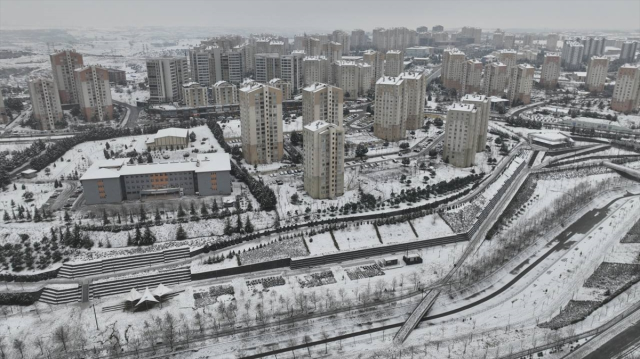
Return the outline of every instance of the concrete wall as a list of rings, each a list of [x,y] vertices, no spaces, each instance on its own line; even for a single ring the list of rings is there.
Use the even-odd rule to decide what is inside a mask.
[[[115,203],[121,202],[124,198],[122,185],[119,178],[110,178],[108,179],[82,180],[83,191],[86,204]],[[99,182],[103,183],[105,198],[101,198],[98,186]]]
[[[230,172],[226,171],[219,171],[221,172],[204,172],[196,174],[197,180],[197,185],[198,191],[201,196],[218,195],[227,195],[231,194],[232,189]],[[212,176],[215,173],[215,188],[214,188]]]

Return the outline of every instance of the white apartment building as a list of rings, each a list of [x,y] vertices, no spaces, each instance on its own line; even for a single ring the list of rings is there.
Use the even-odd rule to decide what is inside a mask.
[[[303,51],[294,51],[288,55],[284,55],[280,57],[281,69],[281,78],[291,84],[293,92],[298,92],[303,86],[303,60],[305,55]]]
[[[464,26],[458,34],[458,38],[472,38],[474,43],[478,44],[481,43],[482,28],[468,27]]]
[[[349,54],[351,47],[351,36],[347,32],[340,30],[335,30],[332,34],[331,38],[334,42],[342,44],[342,54]]]
[[[476,153],[484,152],[487,140],[488,125],[490,114],[491,102],[487,96],[474,94],[468,94],[462,97],[461,102],[463,104],[467,104],[474,105],[477,111],[474,132],[476,136]]]
[[[483,86],[483,93],[488,96],[492,96],[501,97],[507,87],[509,77],[509,73],[507,65],[500,62],[492,62],[485,66],[485,72]]]
[[[334,199],[344,194],[344,130],[341,126],[323,121],[319,120],[312,122],[304,127],[303,134],[304,156],[304,187],[306,192],[314,199]]]
[[[515,49],[515,40],[516,38],[514,34],[505,34],[503,38],[504,44],[504,48],[507,49]]]
[[[376,81],[381,77],[384,76],[384,71],[385,53],[373,50],[368,50],[363,53],[363,62],[371,66],[372,68],[372,86],[375,86]]]
[[[576,70],[580,70],[584,51],[584,45],[580,42],[569,40],[565,40],[562,51],[562,64],[565,69],[569,71]]]
[[[57,86],[61,104],[78,104],[78,97],[76,87],[76,81],[74,75],[74,70],[84,66],[82,55],[73,50],[63,50],[50,55],[50,62],[51,62],[53,78]]]
[[[285,53],[285,46],[284,42],[275,40],[271,40],[268,44],[268,50],[265,52],[272,53],[276,53],[280,55],[284,55]]]
[[[344,97],[350,99],[355,99],[360,95],[365,95],[367,91],[371,88],[371,79],[372,67],[368,64],[351,61],[342,60],[333,63],[332,67],[333,79],[332,83],[336,86],[340,87],[344,92]]]
[[[532,34],[525,34],[523,38],[523,46],[533,46],[533,44],[534,38]]]
[[[506,65],[509,71],[516,67],[517,63],[517,52],[514,50],[505,49],[498,51],[497,55],[498,61]]]
[[[626,41],[622,43],[621,50],[619,58],[620,59],[625,61],[631,63],[636,61],[636,54],[638,50],[638,42],[636,41]]]
[[[557,49],[557,44],[559,40],[559,35],[555,33],[551,33],[547,35],[546,42],[546,49],[550,51],[556,51]]]
[[[625,64],[619,68],[613,93],[611,104],[611,108],[616,111],[627,113],[637,108],[640,104],[640,65]]]
[[[522,101],[522,104],[526,105],[530,103],[532,86],[533,86],[534,67],[528,64],[521,64],[511,71],[511,77],[509,81],[509,85],[507,97],[512,105],[518,100]]]
[[[302,105],[303,125],[305,126],[315,121],[322,121],[336,125],[339,127],[343,127],[343,91],[341,88],[322,83],[315,83],[305,87],[302,91]]]
[[[402,51],[398,50],[388,50],[385,56],[385,65],[384,72],[385,76],[390,76],[394,77],[397,76],[404,71],[404,56]]]
[[[203,86],[209,86],[218,81],[222,81],[222,74],[221,57],[222,53],[220,48],[216,46],[201,46],[189,50],[189,58],[191,69],[192,80],[199,83]]]
[[[74,70],[74,74],[76,79],[76,87],[78,95],[78,102],[82,115],[89,121],[109,121],[113,120],[113,105],[112,101],[108,70],[94,65]]]
[[[604,54],[605,48],[606,38],[590,36],[580,40],[584,47],[583,56],[585,60],[590,58],[593,56],[600,56]]]
[[[551,89],[555,89],[557,86],[559,75],[560,75],[561,61],[560,55],[557,53],[545,53],[544,57],[544,61],[542,67],[540,80],[540,84],[546,88]]]
[[[279,78],[281,74],[281,70],[280,55],[276,53],[257,53],[255,56],[255,78],[257,82],[264,83],[266,84],[269,81],[274,78]]]
[[[609,60],[608,57],[600,56],[594,56],[590,58],[587,69],[587,73],[585,83],[586,86],[590,92],[599,92],[603,91],[607,76],[609,64]]]
[[[217,105],[221,105],[238,104],[238,91],[235,85],[225,81],[219,81],[212,86],[212,90],[214,98],[214,103]]]
[[[463,70],[461,89],[461,95],[463,96],[466,94],[480,93],[482,89],[481,84],[483,66],[482,62],[474,59],[466,60]]]
[[[463,168],[472,166],[475,162],[475,156],[477,149],[477,135],[475,131],[478,119],[477,120],[478,111],[473,104],[461,104],[455,103],[447,110],[445,129],[445,134],[442,158],[447,162],[454,166]]]
[[[406,137],[407,99],[405,92],[404,79],[401,77],[391,77],[383,76],[376,82],[375,91],[374,133],[376,137],[392,142],[400,141]]]
[[[351,35],[351,48],[355,50],[359,49],[365,46],[367,41],[365,31],[361,29],[355,29],[357,30],[352,30]]]
[[[282,105],[283,95],[280,89],[259,83],[254,83],[240,89],[239,93],[242,149],[244,158],[249,164],[267,164],[281,161],[283,154],[283,136]]]
[[[404,90],[406,101],[407,113],[406,118],[406,130],[417,130],[423,126],[426,91],[427,84],[425,74],[418,72],[403,72],[398,76],[403,79],[405,89]]]
[[[292,96],[292,87],[290,83],[279,78],[273,78],[275,79],[271,79],[268,83],[269,86],[277,88],[281,90],[283,94],[283,100],[291,100]]]
[[[183,84],[183,101],[186,107],[202,107],[208,105],[208,97],[207,88],[201,85],[197,82],[192,82]]]
[[[381,28],[377,28],[373,29],[372,40],[372,44],[378,51],[399,50],[404,50],[408,47],[418,45],[418,36],[417,32],[403,27],[391,28],[387,29]]]
[[[504,47],[504,39],[505,33],[499,29],[498,29],[493,33],[492,42],[493,46],[498,49]]]
[[[154,104],[172,102],[176,102],[182,99],[182,85],[189,81],[189,73],[187,59],[175,57],[176,58],[164,58],[148,59],[146,63],[148,78],[148,85],[150,97],[148,102]]]
[[[308,85],[317,82],[327,83],[328,81],[327,66],[328,68],[328,60],[323,56],[312,56],[310,57],[305,57],[303,60],[303,71],[304,75],[303,80],[303,84]]]
[[[222,55],[221,59],[222,73],[222,80],[237,84],[242,83],[245,66],[244,63],[245,62],[243,52],[230,52]]]
[[[456,48],[448,48],[450,49],[445,49],[442,58],[442,69],[441,73],[443,86],[448,89],[456,89],[459,94],[462,90],[462,80],[466,59],[465,54]]]
[[[29,92],[32,104],[33,117],[39,122],[39,128],[42,130],[51,130],[55,129],[55,122],[60,121],[63,117],[63,112],[61,106],[60,99],[56,83],[53,79],[41,78],[28,81]],[[3,102],[1,106],[5,106]]]

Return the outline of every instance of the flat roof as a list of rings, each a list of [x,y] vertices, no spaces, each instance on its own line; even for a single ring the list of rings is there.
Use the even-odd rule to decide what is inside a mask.
[[[25,174],[31,174],[39,172],[33,169],[28,169],[23,171],[20,173]]]
[[[184,137],[188,136],[190,130],[186,129],[180,128],[175,128],[171,127],[173,128],[168,128],[162,129],[157,132],[155,136],[155,138],[168,137]]]
[[[329,123],[321,120],[318,120],[314,121],[303,127],[306,129],[312,131],[317,131],[325,128],[332,125],[332,124]]]
[[[484,95],[474,94],[466,94],[466,95],[462,97],[461,101],[484,101],[488,98]]]
[[[475,105],[469,104],[458,103],[454,103],[454,104],[448,107],[448,110],[462,111],[466,111],[471,112],[476,110]]]
[[[570,138],[558,132],[549,132],[547,133],[535,133],[531,134],[531,137],[536,139],[537,140],[541,140],[541,142],[548,142],[552,143],[557,142],[565,142]]]
[[[376,82],[376,84],[378,84],[399,85],[402,81],[404,79],[400,76],[393,77],[387,76],[382,76]]]

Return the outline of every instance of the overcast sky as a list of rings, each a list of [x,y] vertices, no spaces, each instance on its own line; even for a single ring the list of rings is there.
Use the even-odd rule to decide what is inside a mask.
[[[0,29],[31,28],[97,27],[102,28],[126,26],[194,26],[236,28],[264,28],[295,32],[305,31],[361,28],[369,32],[375,27],[405,26],[411,29],[421,25],[433,26],[440,23],[447,28],[473,26],[485,28],[594,29],[640,29],[640,0],[505,0],[501,1],[485,0],[429,0],[417,1],[341,0],[297,0],[293,1],[273,0],[236,0],[232,1],[212,0],[0,0]]]

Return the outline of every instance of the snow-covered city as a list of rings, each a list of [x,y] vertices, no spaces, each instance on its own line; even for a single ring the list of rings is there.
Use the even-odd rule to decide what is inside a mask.
[[[435,358],[560,359],[640,358],[640,2],[630,1],[365,1],[128,1],[0,0],[0,358]]]

